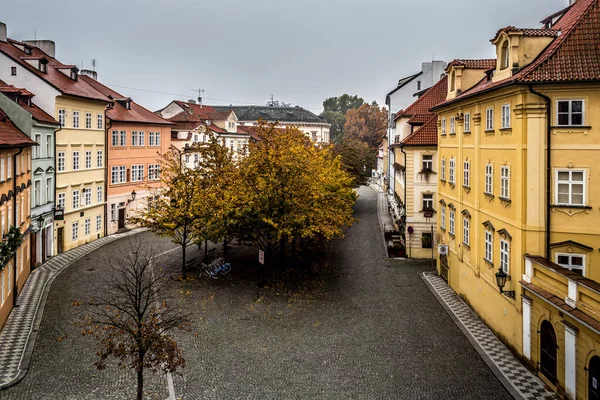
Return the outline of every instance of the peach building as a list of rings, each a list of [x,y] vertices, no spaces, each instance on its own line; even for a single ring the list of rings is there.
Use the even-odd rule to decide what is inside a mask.
[[[172,123],[162,118],[126,97],[118,93],[97,81],[95,72],[85,70],[86,74],[80,78],[105,95],[110,103],[106,111],[107,155],[107,199],[106,224],[107,234],[112,234],[121,229],[130,228],[127,219],[133,216],[135,210],[147,207],[147,199],[151,194],[153,189],[160,186],[160,174],[159,165],[160,155],[166,152],[171,145],[171,127]]]

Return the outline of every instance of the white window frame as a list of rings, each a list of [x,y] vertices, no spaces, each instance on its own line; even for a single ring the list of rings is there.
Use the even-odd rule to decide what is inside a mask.
[[[131,182],[136,182],[143,181],[144,179],[144,164],[137,164],[131,166]]]
[[[444,205],[442,205],[440,209],[440,227],[445,230],[446,228],[446,206]]]
[[[463,186],[468,187],[470,187],[470,161],[466,160],[463,163]]]
[[[506,199],[510,199],[510,166],[504,166],[501,166],[500,187],[501,191],[500,193],[500,197]]]
[[[4,156],[1,156],[0,159],[0,181],[4,181],[5,179],[5,160]]]
[[[103,150],[97,150],[97,168],[103,168]]]
[[[463,220],[463,244],[467,246],[470,246],[470,220],[471,219],[464,215]]]
[[[113,222],[117,220],[117,212],[118,214],[117,208],[117,204],[112,202],[110,210],[111,222]]]
[[[486,164],[485,167],[485,182],[484,193],[491,195],[493,195],[493,164]]]
[[[558,205],[581,206],[585,206],[587,201],[586,190],[587,190],[586,183],[586,171],[581,169],[574,170],[568,169],[555,169],[555,204]],[[569,200],[567,203],[563,203],[559,202],[559,185],[568,185],[569,189]],[[573,185],[581,185],[583,194],[582,199],[583,203],[579,204],[573,203]],[[572,176],[574,172],[578,173],[582,173],[583,179],[582,181],[573,181]],[[559,173],[569,173],[569,180],[565,181],[563,180],[559,180]]]
[[[42,145],[41,138],[42,137],[40,133],[36,133],[34,137],[36,138],[33,140],[39,144],[37,146],[33,146],[33,158],[35,159],[42,158],[41,153],[42,149]]]
[[[446,118],[442,118],[441,121],[441,135],[446,135]]]
[[[153,181],[161,179],[160,178],[160,165],[158,164],[149,164],[148,167],[148,180],[153,180]]]
[[[90,112],[86,112],[85,115],[85,119],[86,129],[92,129],[92,113]]]
[[[441,159],[441,178],[439,178],[443,181],[446,181],[446,158],[444,157],[442,158]]]
[[[63,209],[64,210],[66,206],[66,193],[62,192],[57,194],[57,206]]]
[[[97,232],[101,231],[102,227],[102,216],[101,214],[97,214],[96,219],[96,230]]]
[[[487,229],[484,232],[484,259],[489,262],[493,264],[493,233],[491,230]]]
[[[79,156],[80,152],[78,151],[73,151],[72,156],[72,160],[73,164],[72,166],[72,170],[78,170],[80,169],[79,160]]]
[[[57,153],[57,168],[58,172],[64,172],[65,170],[65,160],[66,154],[64,151],[60,151],[58,152]]]
[[[90,150],[86,150],[85,153],[85,169],[91,169],[92,167],[92,151]]]
[[[103,114],[99,114],[101,113],[97,114],[97,129],[99,130],[103,130]]]
[[[557,126],[584,126],[585,120],[585,99],[560,99],[556,101],[556,122]],[[581,124],[574,125],[572,122],[572,118],[573,114],[572,108],[573,102],[581,102]],[[559,103],[566,102],[569,104],[569,109],[567,113],[559,113]],[[567,125],[559,123],[559,114],[564,114],[568,115],[568,123]]]
[[[468,112],[464,114],[464,132],[466,133],[471,132],[471,124],[470,126],[471,120],[471,116],[470,112]]]
[[[455,215],[456,211],[454,208],[450,208],[449,213],[449,232],[451,235],[455,235]]]
[[[456,125],[455,121],[455,117],[453,116],[451,117],[450,118],[450,134],[454,134],[456,133],[455,126]]]
[[[58,121],[61,127],[65,127],[66,125],[66,110],[64,109],[59,109],[58,112]]]
[[[422,168],[423,170],[428,169],[432,171],[433,171],[433,155],[422,155]],[[428,158],[426,161],[426,157]]]
[[[510,272],[510,243],[508,240],[502,239],[500,241],[500,268],[507,274],[511,273]]]
[[[37,206],[41,205],[41,179],[40,181],[39,179],[34,181],[34,202],[35,206]]]
[[[72,240],[78,240],[78,235],[79,221],[76,221],[72,222]]]
[[[494,119],[494,111],[493,107],[488,107],[486,110],[486,131],[492,131],[494,128],[493,117]]]
[[[73,115],[72,122],[73,123],[72,127],[75,128],[79,128],[80,123],[79,112],[80,111],[73,111]]]
[[[559,265],[570,270],[576,270],[581,271],[582,276],[586,276],[586,254],[560,253],[555,253],[555,262]],[[582,266],[573,265],[571,259],[575,257],[582,259]],[[563,263],[559,263],[559,257],[569,257],[569,263],[567,264]]]
[[[455,160],[454,158],[450,158],[449,167],[449,181],[451,184],[455,184],[456,179],[455,170]]]
[[[502,105],[502,110],[501,114],[502,118],[502,129],[507,129],[511,127],[510,114],[510,104],[506,104]]]
[[[111,134],[111,144],[114,148],[114,146],[119,146],[119,131],[117,130],[113,130]]]
[[[84,188],[82,191],[82,203],[84,206],[88,206],[92,204],[92,189],[90,188]]]
[[[46,135],[46,158],[52,158],[53,154],[53,150],[52,152],[53,146],[52,139],[52,135]]]
[[[125,130],[121,130],[120,132],[119,130],[119,146],[126,146],[127,144],[127,133]]]
[[[111,169],[111,184],[118,184],[127,182],[126,177],[126,166],[112,166]]]
[[[89,236],[91,233],[91,220],[90,218],[86,218],[84,221],[84,234],[85,236]]]
[[[72,208],[75,209],[79,208],[80,206],[80,194],[79,190],[73,190],[72,195]]]
[[[433,194],[429,193],[425,193],[427,194],[422,194],[422,206],[424,211],[434,210],[433,209],[433,204],[434,198]],[[426,203],[431,205],[428,207],[426,207]]]
[[[97,203],[99,204],[103,203],[103,186],[97,186]]]

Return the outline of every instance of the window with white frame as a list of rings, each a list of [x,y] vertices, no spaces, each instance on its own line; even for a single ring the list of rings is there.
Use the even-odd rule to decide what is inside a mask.
[[[467,246],[469,246],[470,240],[470,219],[466,216],[464,217],[463,218],[463,243]]]
[[[92,167],[92,151],[88,150],[86,150],[85,155],[85,168],[87,169],[91,169]]]
[[[585,206],[585,170],[556,170],[556,204],[560,205]]]
[[[53,201],[52,192],[53,185],[52,184],[52,177],[47,177],[46,180],[46,203]]]
[[[470,161],[466,160],[463,163],[463,186],[468,187],[470,187]]]
[[[12,156],[8,155],[7,158],[7,179],[11,179],[12,177],[12,166],[13,168],[12,161]]]
[[[127,135],[126,131],[122,130],[120,131],[119,132],[119,145],[122,146],[126,146],[127,142]]]
[[[453,116],[451,117],[450,118],[450,134],[452,134],[456,133],[455,130],[455,117]]]
[[[449,162],[449,182],[453,184],[455,184],[455,159],[453,158],[451,158]]]
[[[149,146],[160,146],[161,144],[161,133],[159,132],[149,132]]]
[[[138,146],[144,146],[145,144],[145,133],[143,131],[139,131],[138,134]]]
[[[92,129],[92,113],[90,112],[86,112],[86,118],[85,122],[86,126],[86,129]]]
[[[101,230],[102,226],[102,215],[100,214],[99,213],[96,217],[96,231],[99,232]]]
[[[57,167],[59,172],[65,171],[65,153],[64,151],[60,151],[58,152],[57,153]]]
[[[194,155],[194,166],[198,166],[199,162],[199,155],[200,154],[196,153]]]
[[[79,151],[74,151],[73,154],[73,170],[79,170]]]
[[[72,127],[75,128],[79,128],[79,111],[73,111],[73,123]]]
[[[485,236],[485,252],[484,259],[491,263],[493,262],[493,233],[489,230],[485,230],[484,234]]]
[[[445,158],[441,158],[441,175],[440,179],[443,181],[447,180],[446,179],[446,160]]]
[[[72,208],[74,209],[79,208],[79,204],[80,196],[79,190],[74,190],[72,193]]]
[[[446,135],[446,118],[442,118],[441,123],[441,135]]]
[[[46,144],[46,158],[52,158],[53,154],[53,146],[52,135],[47,135]]]
[[[444,231],[446,228],[446,206],[444,205],[442,205],[440,209],[440,226]]]
[[[486,164],[485,167],[485,188],[484,192],[487,194],[493,194],[493,165],[491,164]]]
[[[509,242],[506,240],[502,239],[500,242],[500,268],[507,274],[509,274],[509,269],[510,251]]]
[[[38,144],[37,146],[33,146],[33,157],[34,159],[41,158],[41,144],[42,146],[41,139],[41,134],[35,134],[35,139],[34,139]]]
[[[422,158],[422,170],[427,171],[433,171],[433,155],[423,155]]]
[[[112,146],[118,146],[119,144],[119,131],[115,130],[113,130],[111,136],[111,142]]]
[[[423,194],[423,201],[422,205],[423,207],[423,211],[428,211],[433,210],[433,194]]]
[[[83,205],[87,206],[92,204],[92,189],[90,188],[84,188],[82,192],[83,194]]]
[[[138,132],[136,131],[132,131],[131,134],[131,146],[139,146],[138,137]]]
[[[19,209],[20,205],[18,200],[19,199],[15,198],[15,224],[18,228],[19,224],[19,220],[20,214]]]
[[[577,273],[585,276],[585,255],[580,254],[560,253],[555,254],[556,263],[563,267],[571,270]]]
[[[185,163],[188,164],[189,164],[190,160],[190,156],[189,154],[185,154],[184,159]]]
[[[103,128],[103,114],[97,114],[97,128],[98,130],[102,130]]]
[[[1,158],[0,156],[0,181],[4,181],[5,179],[5,159],[3,155]]]
[[[84,221],[84,235],[86,236],[90,235],[91,231],[91,223],[90,218],[86,218]]]
[[[160,168],[159,164],[149,164],[148,167],[148,179],[151,180],[159,180],[160,176]]]
[[[144,165],[142,164],[140,165],[132,165],[131,170],[131,181],[134,182],[143,181],[144,179]]]
[[[500,181],[501,185],[501,190],[500,197],[507,199],[510,199],[510,167],[508,166],[502,166],[501,169],[501,177]]]
[[[125,183],[126,181],[126,167],[124,166],[113,166],[111,169],[111,182],[112,184]]]
[[[79,225],[78,221],[76,221],[72,223],[72,240],[78,240],[78,225]]]
[[[35,180],[34,187],[34,193],[35,205],[38,206],[41,204],[41,181],[39,180]]]
[[[557,125],[562,126],[582,126],[584,118],[584,100],[558,100],[557,103]]]
[[[469,113],[465,113],[464,116],[464,133],[471,132],[471,124],[470,126],[471,120],[471,114]]]
[[[492,109],[491,107],[486,109],[486,131],[490,131],[494,129],[493,126],[493,107]]]
[[[65,209],[66,199],[66,194],[64,193],[58,193],[58,202],[57,206],[62,209],[64,210]]]
[[[510,128],[510,105],[505,103],[502,107],[501,111],[502,127],[504,129]]]
[[[98,150],[97,153],[97,168],[103,168],[103,152],[102,150]]]
[[[112,205],[111,203],[111,221],[116,221],[117,219],[117,204],[113,203]]]
[[[103,202],[103,186],[97,186],[97,203],[99,204]]]
[[[62,109],[59,109],[58,112],[58,121],[61,127],[65,127],[66,117],[66,110]]]
[[[455,235],[455,210],[454,208],[450,208],[449,213],[449,232],[451,235]]]

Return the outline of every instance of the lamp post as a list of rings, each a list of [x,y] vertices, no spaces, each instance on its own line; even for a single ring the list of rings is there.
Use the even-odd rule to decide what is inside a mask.
[[[39,231],[40,230],[41,230],[44,224],[45,220],[43,216],[41,214],[36,220],[37,226]]]
[[[136,195],[137,195],[134,189],[131,194],[131,200],[132,202],[135,201]]]
[[[507,277],[508,279],[508,274],[500,267],[497,273],[495,274],[496,278],[497,286],[499,287],[500,293],[510,298],[515,298],[515,291],[504,291],[503,289],[506,283]]]

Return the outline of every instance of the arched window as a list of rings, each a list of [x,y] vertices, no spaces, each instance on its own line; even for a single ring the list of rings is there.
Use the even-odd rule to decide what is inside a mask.
[[[455,71],[453,71],[450,78],[450,90],[451,92],[455,90]]]
[[[509,46],[508,40],[505,40],[502,45],[501,50],[501,69],[505,69],[509,67]]]
[[[541,323],[540,334],[540,371],[552,384],[556,384],[557,380],[556,378],[557,370],[557,348],[556,335],[552,325],[549,321],[545,320]]]

